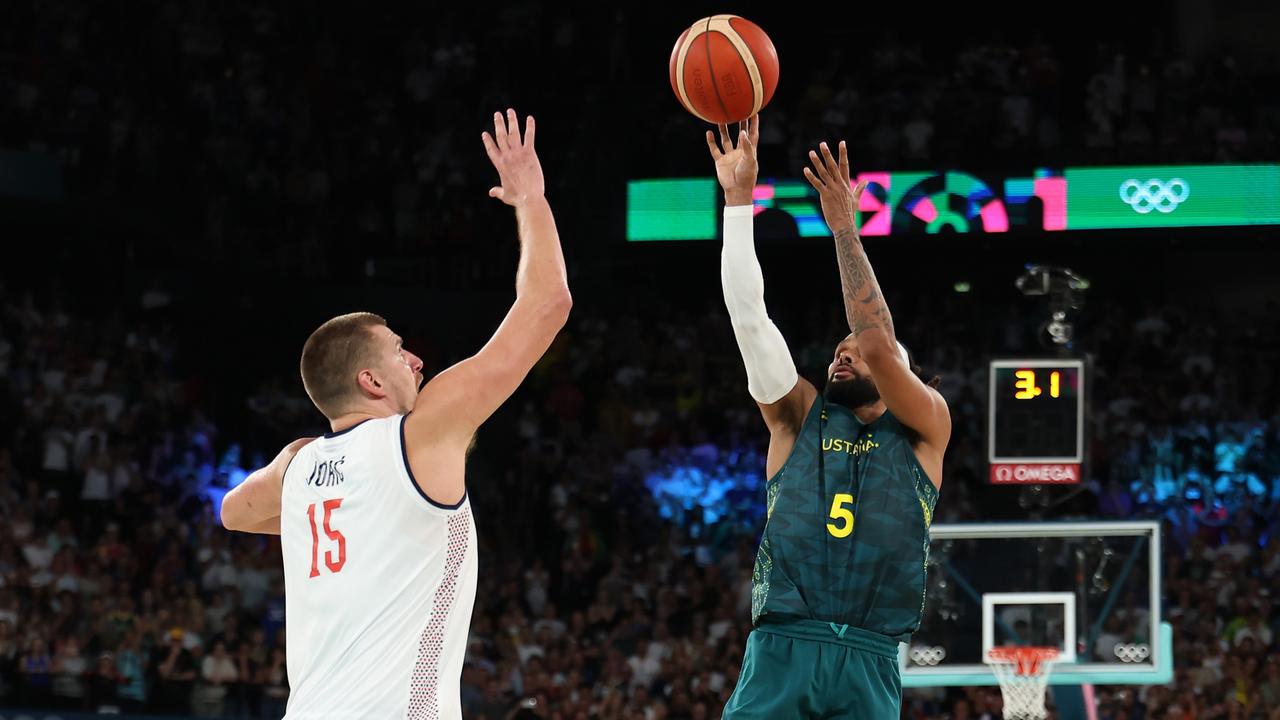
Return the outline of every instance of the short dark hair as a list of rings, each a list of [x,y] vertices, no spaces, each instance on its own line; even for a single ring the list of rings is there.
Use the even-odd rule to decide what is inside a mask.
[[[301,356],[300,371],[304,387],[311,400],[324,415],[331,419],[344,413],[355,392],[354,375],[372,356],[371,330],[378,326],[387,326],[386,320],[378,315],[366,312],[356,312],[335,317],[325,322],[314,331],[305,342]]]

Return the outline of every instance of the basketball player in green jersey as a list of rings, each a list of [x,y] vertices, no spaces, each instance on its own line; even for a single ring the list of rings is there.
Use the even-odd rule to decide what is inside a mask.
[[[724,711],[724,719],[844,718],[888,720],[899,718],[902,689],[896,649],[920,624],[924,600],[928,535],[951,427],[947,404],[931,383],[925,383],[895,334],[894,323],[860,240],[855,214],[864,184],[852,189],[845,145],[840,143],[838,161],[823,143],[804,174],[819,193],[825,219],[834,236],[850,333],[836,345],[823,391],[798,375],[786,343],[764,308],[762,272],[754,251],[752,193],[756,181],[759,117],[744,122],[735,148],[724,125],[720,127],[720,145],[710,131],[706,136],[725,195],[722,285],[735,336],[746,365],[749,391],[758,404],[770,433],[766,485],[767,519],[753,571],[752,632],[749,636],[739,682]]]

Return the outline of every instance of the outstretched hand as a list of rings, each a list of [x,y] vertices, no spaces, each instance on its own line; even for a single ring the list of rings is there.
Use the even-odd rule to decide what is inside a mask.
[[[716,166],[717,177],[724,191],[727,205],[744,205],[751,204],[758,171],[757,148],[759,137],[759,114],[739,124],[738,142],[736,148],[726,124],[719,125],[719,143],[711,130],[706,132],[707,143]]]
[[[846,143],[842,140],[839,144],[839,159],[834,158],[825,142],[820,144],[821,155],[811,150],[808,156],[814,168],[805,167],[803,171],[806,178],[819,193],[825,221],[834,235],[849,227],[856,229],[856,212],[859,206],[861,196],[867,185],[865,181],[852,188]]]
[[[500,184],[490,189],[489,195],[511,206],[519,206],[531,200],[543,197],[546,188],[541,165],[534,148],[535,122],[532,116],[527,116],[523,140],[521,136],[517,115],[513,109],[507,109],[505,118],[499,111],[494,113],[494,131],[492,137],[487,131],[482,133],[482,141],[489,158],[498,172]]]

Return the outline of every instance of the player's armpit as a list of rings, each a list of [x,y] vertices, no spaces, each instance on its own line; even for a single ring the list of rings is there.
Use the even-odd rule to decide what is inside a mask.
[[[229,492],[224,498],[220,514],[223,525],[227,530],[263,533],[269,532],[269,523],[274,519],[275,534],[279,534],[279,523],[282,481],[285,471],[297,452],[315,438],[302,438],[289,444],[266,466],[251,473],[244,482]]]
[[[410,472],[421,491],[436,505],[451,508],[465,497],[465,457],[479,427],[511,395],[546,351],[567,320],[571,301],[567,288],[561,297],[538,302],[518,299],[491,340],[475,355],[445,370],[431,380],[420,393],[413,410],[404,421],[404,451]]]
[[[924,451],[921,461],[936,486],[941,483],[941,458],[949,441],[951,430],[951,416],[946,402],[938,392],[921,381],[904,361],[895,344],[870,342],[862,347],[862,334],[859,339],[861,353],[870,370],[879,393],[887,408],[903,424],[920,435]]]
[[[766,461],[766,478],[771,478],[782,468],[793,449],[805,419],[817,398],[818,392],[815,386],[805,378],[798,377],[796,384],[785,396],[774,403],[769,404],[757,403],[770,433],[770,438]]]
[[[802,377],[797,377],[797,381],[791,390],[776,402],[767,404],[756,402],[771,434],[783,433],[798,434],[803,422],[817,395],[817,389],[811,382]]]

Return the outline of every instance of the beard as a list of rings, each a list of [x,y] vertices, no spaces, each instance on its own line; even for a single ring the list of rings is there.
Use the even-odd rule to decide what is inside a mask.
[[[824,395],[829,402],[853,409],[871,405],[880,400],[880,393],[870,378],[856,377],[849,380],[829,380],[824,391]]]

